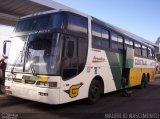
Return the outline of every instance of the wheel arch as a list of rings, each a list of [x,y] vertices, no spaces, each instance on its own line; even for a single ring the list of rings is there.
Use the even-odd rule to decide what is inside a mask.
[[[150,82],[150,73],[147,73],[147,77]]]
[[[91,82],[94,80],[98,80],[100,83],[102,87],[101,90],[101,94],[104,94],[104,81],[102,77],[98,75],[96,76],[95,76]]]

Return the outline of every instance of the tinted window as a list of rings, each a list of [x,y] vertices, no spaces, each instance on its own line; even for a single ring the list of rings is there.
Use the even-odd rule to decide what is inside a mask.
[[[77,55],[78,57],[77,53],[78,55],[77,49],[78,51],[77,46],[77,38],[75,37],[70,36],[66,36],[65,39],[65,43],[63,47],[64,48],[62,58],[63,59],[62,62],[62,70],[63,68],[62,74],[63,80],[69,80],[69,78],[76,76],[78,72],[77,73],[78,66],[77,68],[78,64],[77,66],[78,62],[78,58]]]
[[[141,45],[139,43],[135,43],[135,55],[140,56],[141,56]]]
[[[127,46],[133,48],[133,41],[130,40],[125,38],[125,48],[126,50]]]
[[[86,61],[87,57],[88,46],[88,42],[86,38],[83,38],[71,36],[67,36],[63,37],[65,38],[63,49],[62,60],[63,58],[62,63],[62,70],[63,80],[70,80],[68,79],[72,78],[82,72],[85,66]]]
[[[79,60],[78,58],[79,64],[79,73],[82,72],[83,68],[84,69],[87,57],[88,48],[88,44],[87,39],[83,38],[79,38],[78,47],[78,56]]]
[[[152,49],[152,58],[155,58],[155,51],[156,50]]]
[[[112,33],[111,35],[112,45],[112,49],[117,50],[118,50],[118,36],[117,35]]]
[[[152,58],[153,54],[152,53],[152,49],[150,48],[148,48],[148,57],[151,58]]]
[[[73,51],[74,47],[74,42],[72,41],[68,41],[68,46],[67,50],[68,48],[67,56],[70,58],[72,58],[74,53],[74,49]]]
[[[143,57],[147,57],[147,47],[146,46],[142,46],[142,55]]]
[[[118,44],[119,42],[118,46],[119,44],[119,49],[122,50],[123,50],[123,38],[120,36],[118,36]]]
[[[117,34],[113,33],[112,32],[111,37],[112,41],[118,42],[118,38]]]
[[[102,33],[102,28],[99,26],[95,24],[92,24],[92,35],[98,37],[100,37],[101,39]]]
[[[108,48],[109,48],[109,33],[107,30],[100,28],[102,27],[93,23],[92,24],[92,40],[93,38],[92,44],[93,48],[95,48],[105,50]]]
[[[63,25],[64,21],[64,15],[62,14],[55,14],[51,16],[48,26],[50,28],[63,28],[63,27],[64,23]]]
[[[108,39],[104,39],[92,36],[94,37],[91,39],[93,39],[92,44],[94,49],[95,48],[105,50],[108,48],[109,48],[109,40]]]
[[[92,40],[93,38],[92,44],[94,49],[95,48],[100,49],[101,47],[101,38],[96,37],[93,36]]]
[[[16,32],[34,31],[35,30],[44,30],[50,28],[62,28],[63,25],[64,15],[61,13],[57,14],[50,14],[41,16],[33,17],[25,19],[23,19],[20,21],[18,23],[16,27]]]
[[[68,29],[74,31],[78,32],[87,33],[88,23],[87,19],[83,17],[76,15],[70,14],[68,20]]]
[[[102,38],[107,39],[109,39],[109,32],[106,30],[102,29]]]
[[[123,50],[123,38],[122,37],[117,35],[118,34],[112,33],[111,35],[112,45],[112,49],[117,50],[121,50],[119,51]]]
[[[34,30],[44,29],[47,28],[48,22],[50,18],[51,17],[43,17],[39,19],[35,19],[31,25],[32,25],[31,30],[33,29]]]

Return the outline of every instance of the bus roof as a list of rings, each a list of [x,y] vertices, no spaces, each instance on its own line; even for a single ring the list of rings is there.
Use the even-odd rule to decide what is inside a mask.
[[[19,18],[22,19],[35,16],[47,14],[59,12],[69,12],[74,13],[80,15],[84,17],[89,17],[89,15],[83,13],[77,10],[65,9],[66,10],[62,9],[58,9],[60,10],[51,10],[43,12],[36,13]]]
[[[90,16],[92,19],[92,20],[99,24],[103,25],[105,28],[105,26],[116,32],[120,32],[119,33],[124,35],[134,40],[150,47],[160,48],[159,47],[159,46],[154,43],[151,42],[145,39],[134,34],[122,29],[112,25],[108,23],[102,21],[94,17],[88,15],[77,10],[67,9],[63,10],[64,9],[59,10],[53,10],[42,12],[29,15],[25,16],[20,19],[23,19],[29,17],[41,15],[46,14],[58,12],[61,12],[62,11],[74,13],[82,16],[85,17],[89,18]]]
[[[108,23],[102,21],[94,17],[92,17],[92,20],[97,23],[105,27],[105,26],[109,28],[114,31],[124,35],[132,39],[133,39],[133,40],[148,46],[158,48],[159,46],[157,44],[153,43],[152,42],[145,39],[134,34],[122,29],[112,25]]]

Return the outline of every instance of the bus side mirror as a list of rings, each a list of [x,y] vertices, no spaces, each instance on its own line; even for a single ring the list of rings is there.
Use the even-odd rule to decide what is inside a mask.
[[[7,40],[3,42],[3,55],[1,55],[5,58],[8,58],[7,53],[7,44],[11,42],[12,41]]]

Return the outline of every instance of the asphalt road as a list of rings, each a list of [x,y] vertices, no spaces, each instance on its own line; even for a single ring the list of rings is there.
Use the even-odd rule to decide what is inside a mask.
[[[120,90],[119,92],[110,93],[103,96],[96,104],[92,105],[88,105],[85,100],[82,100],[66,104],[56,106],[52,105],[48,105],[40,103],[17,98],[4,95],[0,95],[0,114],[1,112],[0,118],[5,119],[9,117],[8,119],[12,117],[15,119],[68,119],[73,119],[77,118],[82,119],[98,119],[103,118],[101,119],[109,118],[108,116],[111,116],[111,114],[114,114],[114,116],[110,118],[119,117],[121,117],[125,118],[125,116],[119,114],[136,114],[143,113],[147,114],[149,113],[156,114],[160,113],[160,79],[156,79],[155,81],[148,85],[148,87],[144,89],[140,89],[136,87],[132,89],[132,93],[131,97],[123,97],[122,98]]]

